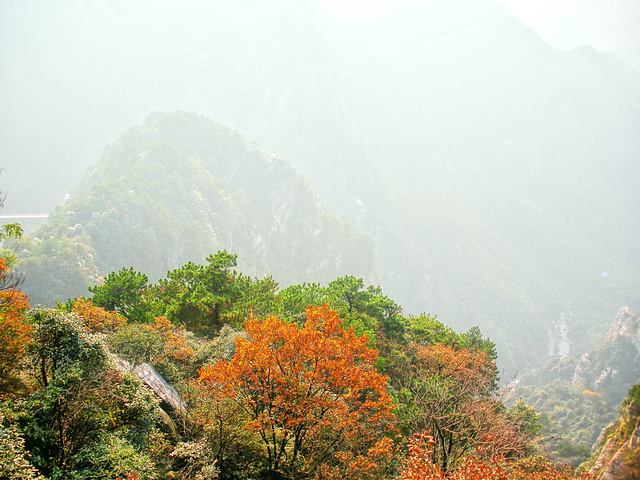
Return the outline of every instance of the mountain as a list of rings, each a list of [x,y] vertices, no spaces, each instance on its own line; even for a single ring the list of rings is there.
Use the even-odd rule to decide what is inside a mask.
[[[536,371],[530,372],[522,376],[515,393],[541,413],[545,421],[542,442],[548,451],[553,453],[555,462],[577,465],[588,460],[592,453],[603,446],[602,439],[614,431],[605,427],[617,419],[616,410],[628,395],[629,388],[637,382],[640,369],[640,314],[626,307],[620,310],[611,323],[602,343],[579,357],[553,358]],[[606,453],[611,453],[612,441]],[[628,429],[635,420],[626,425]],[[618,441],[616,449],[622,445]]]
[[[250,145],[238,134],[200,115],[177,112],[166,114],[151,114],[143,125],[129,130],[103,152],[102,156],[89,170],[68,200],[57,208],[51,219],[31,237],[21,242],[18,251],[25,274],[24,288],[33,303],[49,303],[87,294],[87,286],[109,273],[129,266],[148,275],[154,281],[189,261],[200,263],[209,255],[223,249],[238,255],[240,271],[248,275],[263,277],[271,274],[283,285],[307,282],[327,282],[346,273],[363,277],[370,283],[378,282],[373,265],[373,252],[371,242],[338,216],[327,210],[305,179],[299,176],[284,158],[273,155],[268,157]]]
[[[285,155],[327,203],[373,242],[375,267],[386,293],[413,314],[429,310],[461,332],[476,324],[497,343],[503,367],[522,370],[542,365],[551,353],[586,353],[622,305],[639,305],[640,263],[640,187],[635,179],[640,178],[640,74],[615,56],[584,47],[568,53],[552,48],[493,1],[461,1],[400,13],[370,27],[349,29],[320,12],[311,1],[294,0],[201,2],[194,0],[181,4],[113,1],[106,4],[35,5],[23,2],[4,3],[2,37],[5,59],[0,77],[0,105],[5,113],[0,133],[6,182],[17,169],[25,173],[6,193],[31,209],[50,208],[74,185],[102,147],[151,111],[187,110],[200,113],[241,132],[264,152]]]
[[[593,475],[598,480],[630,480],[637,479],[640,474],[640,459],[638,453],[640,449],[640,384],[635,384],[629,391],[620,410],[620,417],[605,428],[594,446],[595,453],[587,465],[590,467],[589,473]]]

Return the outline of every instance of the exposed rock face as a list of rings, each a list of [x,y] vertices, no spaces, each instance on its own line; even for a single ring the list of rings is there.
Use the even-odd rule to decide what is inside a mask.
[[[615,444],[615,439],[609,439],[596,463],[589,473],[595,474],[600,473],[596,478],[599,480],[638,480],[638,471],[633,465],[629,465],[628,457],[634,454],[638,454],[640,446],[640,426],[634,430],[630,439],[618,448]]]
[[[631,311],[628,307],[623,307],[618,313],[607,335],[607,339],[612,341],[618,338],[623,337],[631,340],[640,352],[640,313]]]
[[[110,355],[115,366],[118,370],[135,374],[154,394],[160,400],[162,411],[175,413],[180,416],[186,415],[187,405],[181,398],[176,390],[150,365],[145,363],[132,367],[129,362],[114,355]]]
[[[177,391],[169,384],[164,379],[151,365],[144,363],[133,368],[133,373],[147,385],[161,401],[161,405],[165,411],[169,411],[174,412],[181,416],[186,414],[187,407],[186,403],[180,397]]]
[[[640,384],[636,383],[629,390],[628,396],[622,403],[622,407],[620,411],[620,419],[607,426],[602,432],[594,445],[593,451],[598,449],[606,437],[606,443],[600,448],[590,473],[596,476],[596,480],[638,480],[640,476]]]
[[[574,387],[582,387],[604,396],[615,404],[619,404],[623,399],[629,386],[635,382],[640,368],[640,328],[639,314],[624,306],[619,311],[605,336],[604,342],[596,350],[583,354],[577,362],[574,370],[572,383]]]

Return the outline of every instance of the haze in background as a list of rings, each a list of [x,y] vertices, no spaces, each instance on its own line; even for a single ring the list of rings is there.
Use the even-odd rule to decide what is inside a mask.
[[[536,367],[549,356],[578,351],[607,329],[620,306],[639,306],[640,264],[640,164],[640,74],[615,55],[584,46],[568,52],[553,47],[496,1],[455,1],[387,12],[385,4],[373,4],[371,11],[385,13],[372,22],[346,25],[309,0],[250,0],[163,2],[110,1],[106,2],[1,2],[0,7],[0,165],[5,167],[0,184],[8,196],[6,212],[15,205],[35,211],[51,211],[73,189],[105,148],[131,126],[142,124],[150,112],[181,110],[199,113],[242,134],[266,154],[283,154],[330,208],[373,242],[375,270],[386,293],[410,313],[431,312],[459,331],[477,325],[498,344],[501,359],[516,367]],[[131,161],[146,153],[132,147]]]
[[[591,45],[599,51],[613,51],[635,68],[640,70],[640,3],[636,0],[498,0],[503,4],[521,21],[553,45],[566,50],[570,50],[583,45]],[[446,0],[316,0],[317,3],[343,21],[355,25],[372,23],[394,11],[412,9],[427,5],[435,5],[450,2]],[[476,0],[476,4],[484,2]]]

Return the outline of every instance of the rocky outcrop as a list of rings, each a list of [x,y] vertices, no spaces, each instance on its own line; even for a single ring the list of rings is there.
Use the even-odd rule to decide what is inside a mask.
[[[577,361],[573,374],[572,386],[587,389],[605,397],[614,404],[619,404],[623,399],[629,387],[636,381],[640,365],[640,315],[627,307],[623,307],[619,311],[607,332],[601,345],[595,350],[583,354]]]
[[[597,480],[637,480],[640,476],[640,384],[636,384],[629,390],[629,394],[622,404],[621,415],[619,420],[607,426],[600,435],[594,446],[594,450],[601,446],[592,461],[592,466],[589,473],[593,474]]]
[[[631,340],[640,352],[640,315],[636,312],[631,311],[628,307],[623,307],[618,313],[607,335],[607,340],[614,341],[621,337]]]
[[[181,398],[176,390],[149,364],[143,363],[134,367],[127,361],[111,354],[111,356],[114,366],[119,370],[125,372],[131,372],[139,378],[154,394],[160,401],[160,407],[165,412],[174,413],[182,417],[186,416],[187,404]]]
[[[169,412],[174,412],[180,416],[186,415],[187,405],[181,398],[176,390],[149,364],[144,363],[133,368],[133,373],[149,387],[160,400],[162,409]]]
[[[629,440],[620,447],[616,446],[616,439],[612,438],[608,440],[590,473],[596,475],[597,480],[638,480],[638,472],[637,465],[633,465],[633,458],[640,454],[640,426],[634,430]]]

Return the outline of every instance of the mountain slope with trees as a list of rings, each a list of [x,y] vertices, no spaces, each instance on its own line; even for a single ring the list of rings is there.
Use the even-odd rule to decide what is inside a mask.
[[[0,478],[73,480],[90,478],[155,480],[160,478],[199,479],[352,479],[489,480],[515,478],[524,480],[581,478],[537,455],[538,414],[520,401],[509,409],[502,403],[497,378],[495,345],[476,328],[460,335],[431,316],[403,317],[400,306],[377,289],[352,276],[339,277],[326,284],[298,284],[279,290],[270,277],[250,278],[234,270],[238,258],[222,250],[207,257],[207,264],[186,263],[151,284],[146,275],[127,267],[109,274],[103,284],[91,287],[92,300],[77,297],[53,309],[20,307],[19,322],[28,327],[11,364],[0,381],[0,437],[8,448],[0,452]],[[173,403],[162,396],[142,372],[153,372],[156,381],[173,390]],[[8,318],[16,316],[11,303],[0,304],[0,335],[5,333]],[[12,285],[2,293],[18,291]]]
[[[387,291],[412,312],[435,311],[463,330],[480,323],[497,343],[503,364],[513,370],[539,366],[562,345],[581,355],[589,349],[592,339],[603,335],[610,320],[624,304],[637,309],[640,278],[638,191],[640,75],[613,55],[584,47],[571,52],[556,51],[515,19],[504,7],[490,0],[445,2],[394,16],[368,28],[349,28],[322,14],[311,1],[277,0],[270,1],[216,2],[190,9],[167,4],[117,1],[108,5],[69,4],[64,6],[11,4],[3,32],[9,39],[1,85],[9,123],[0,132],[8,164],[6,173],[25,171],[24,179],[12,184],[11,199],[19,195],[32,209],[51,208],[74,184],[104,146],[151,111],[196,110],[238,130],[266,152],[284,154],[322,196],[328,206],[373,240],[375,268]]]
[[[190,261],[202,262],[208,253],[225,248],[240,256],[243,270],[259,277],[271,272],[283,285],[308,281],[327,281],[343,273],[367,278],[368,282],[376,281],[371,242],[339,217],[326,209],[306,180],[298,176],[286,160],[274,155],[268,157],[249,145],[240,135],[199,115],[178,112],[150,115],[145,124],[130,130],[104,151],[103,155],[90,169],[73,194],[32,237],[21,240],[18,251],[26,280],[24,287],[32,302],[53,305],[53,301],[85,294],[87,286],[101,276],[127,265],[146,272],[155,281],[177,266]]]

